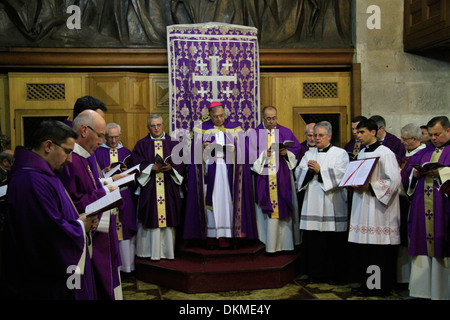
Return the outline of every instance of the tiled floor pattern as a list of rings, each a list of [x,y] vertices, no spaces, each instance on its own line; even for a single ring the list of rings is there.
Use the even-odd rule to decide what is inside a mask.
[[[330,285],[326,283],[309,283],[305,280],[306,276],[298,276],[282,288],[272,289],[233,291],[226,292],[189,294],[147,283],[141,281],[132,276],[127,276],[122,278],[123,294],[124,300],[403,300],[408,299],[407,290],[400,291],[392,291],[391,296],[381,297],[359,297],[351,294],[351,289],[357,284],[339,285]]]

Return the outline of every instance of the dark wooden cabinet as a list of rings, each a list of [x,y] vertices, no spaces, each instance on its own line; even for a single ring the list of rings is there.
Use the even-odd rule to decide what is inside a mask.
[[[404,0],[404,50],[407,52],[420,54],[447,61],[450,61],[450,0]]]

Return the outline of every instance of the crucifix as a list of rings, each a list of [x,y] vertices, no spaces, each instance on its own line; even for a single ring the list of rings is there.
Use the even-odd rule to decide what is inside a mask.
[[[215,55],[209,57],[210,61],[211,69],[211,76],[203,75],[193,75],[193,79],[194,83],[198,81],[212,82],[212,98],[215,102],[218,100],[219,90],[219,82],[232,82],[237,83],[237,76],[236,74],[229,76],[222,76],[218,74],[219,68],[219,56]],[[227,88],[222,92],[227,95],[231,95],[232,92],[229,87],[225,87]],[[199,64],[201,72],[206,65],[204,62]],[[227,61],[224,65],[228,70],[231,65],[231,63]],[[202,97],[205,92],[202,86],[199,91],[202,95]]]

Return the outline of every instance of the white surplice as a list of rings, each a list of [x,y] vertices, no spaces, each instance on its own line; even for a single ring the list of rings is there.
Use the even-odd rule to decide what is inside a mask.
[[[379,157],[378,163],[376,164],[371,176],[369,182],[375,194],[375,197],[368,191],[363,192],[355,190],[353,196],[349,235],[349,242],[362,244],[393,245],[400,244],[400,214],[399,191],[401,183],[400,169],[395,154],[385,146],[381,145],[372,152],[365,152],[364,148],[358,155],[358,159],[363,159],[375,157]]]
[[[233,221],[233,209],[231,193],[228,178],[228,171],[226,162],[223,158],[224,154],[222,151],[216,150],[216,158],[215,156],[216,166],[215,177],[212,194],[212,208],[207,208],[207,237],[212,238],[233,238],[233,233],[232,227]],[[222,145],[225,145],[225,136],[223,132],[219,131],[218,133],[215,133],[215,143]],[[206,191],[206,184],[204,192],[206,195],[207,189]]]
[[[348,224],[347,190],[338,186],[345,172],[349,162],[349,158],[347,152],[343,149],[333,146],[326,152],[321,152],[316,148],[310,150],[306,152],[295,172],[297,179],[297,187],[298,191],[306,190],[301,212],[300,223],[300,230],[320,231],[343,232],[347,230]],[[308,170],[308,161],[315,160],[320,166],[320,172],[322,179],[320,183],[318,179],[318,174],[315,175],[309,183],[302,187],[304,181]]]

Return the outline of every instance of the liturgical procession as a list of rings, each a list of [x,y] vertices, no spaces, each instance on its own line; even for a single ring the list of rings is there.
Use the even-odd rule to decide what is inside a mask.
[[[106,300],[149,301],[142,311],[160,307],[161,300],[172,301],[161,310],[172,318],[190,316],[211,318],[237,316],[278,317],[299,311],[296,301],[415,301],[450,300],[450,0],[7,0],[0,0],[0,299],[5,301]]]

